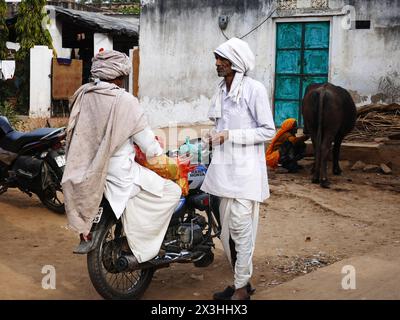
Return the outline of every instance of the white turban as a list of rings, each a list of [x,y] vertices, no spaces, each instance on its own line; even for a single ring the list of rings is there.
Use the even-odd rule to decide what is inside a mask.
[[[117,78],[121,76],[126,76],[130,74],[131,68],[131,64],[130,60],[126,54],[117,51],[111,50],[109,51],[103,51],[97,54],[92,60],[91,74],[95,78],[102,80],[112,80]]]
[[[229,60],[232,64],[232,69],[238,72],[245,74],[249,71],[253,69],[255,64],[255,57],[248,44],[244,41],[240,39],[236,38],[232,38],[219,46],[214,52],[220,56],[224,58]]]
[[[246,73],[254,68],[255,64],[255,57],[248,44],[243,40],[236,38],[232,38],[220,45],[214,52],[215,53],[223,58],[228,59],[232,64],[232,70],[236,71],[228,96],[237,103],[238,103],[242,95],[243,80]],[[221,117],[222,109],[221,103],[222,99],[223,86],[226,84],[224,79],[219,85],[212,105],[208,113],[208,117],[212,120],[215,120]]]

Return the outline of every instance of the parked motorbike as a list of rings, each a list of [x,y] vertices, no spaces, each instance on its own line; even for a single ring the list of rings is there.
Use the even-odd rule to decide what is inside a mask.
[[[35,193],[44,205],[51,210],[58,213],[64,213],[65,211],[61,185],[61,181],[65,164],[64,140],[66,135],[65,128],[41,128],[27,133],[19,132],[13,129],[6,117],[0,115],[0,194],[6,192],[8,188],[17,188],[30,196]]]
[[[122,245],[126,240],[121,220],[116,218],[107,200],[103,198],[98,214],[94,219],[88,242],[82,239],[78,247],[74,252],[78,254],[87,254],[87,263],[89,275],[93,285],[98,293],[105,299],[139,299],[148,287],[156,270],[162,268],[169,267],[171,263],[192,263],[197,267],[206,267],[212,263],[214,259],[213,247],[215,247],[213,239],[220,235],[220,227],[218,198],[213,197],[201,191],[200,188],[208,168],[204,165],[198,163],[189,174],[189,194],[185,197],[181,197],[179,204],[174,212],[158,255],[149,261],[137,265],[132,263],[129,257],[122,253]]]

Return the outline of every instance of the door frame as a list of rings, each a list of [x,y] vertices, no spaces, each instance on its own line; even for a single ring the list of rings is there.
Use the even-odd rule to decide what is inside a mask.
[[[281,18],[275,18],[273,21],[272,39],[275,39],[272,47],[273,52],[272,67],[273,72],[272,83],[272,96],[271,98],[273,115],[275,115],[275,95],[276,73],[277,45],[276,41],[277,35],[277,23],[295,23],[318,22],[330,22],[329,35],[329,45],[328,49],[329,51],[328,55],[329,59],[328,68],[328,80],[330,83],[332,68],[331,69],[332,53],[332,48],[333,32],[332,34],[333,28],[333,16],[327,16],[319,17],[295,17],[287,18],[289,17]]]

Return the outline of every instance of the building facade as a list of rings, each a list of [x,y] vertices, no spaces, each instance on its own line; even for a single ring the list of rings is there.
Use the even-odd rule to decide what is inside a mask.
[[[268,91],[277,126],[287,117],[297,117],[301,125],[300,104],[307,84],[328,81],[349,90],[358,106],[373,103],[400,102],[400,0],[385,1],[373,0],[225,0],[142,0],[139,42],[140,52],[139,97],[149,116],[151,123],[154,127],[168,126],[172,120],[182,124],[208,122],[206,115],[217,85],[220,80],[216,74],[213,50],[227,38],[238,37],[248,42],[256,56],[256,68],[249,75],[264,83]]]

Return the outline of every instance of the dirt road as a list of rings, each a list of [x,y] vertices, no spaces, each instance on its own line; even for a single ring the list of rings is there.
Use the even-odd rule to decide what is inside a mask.
[[[273,287],[340,260],[363,254],[400,243],[400,176],[353,172],[345,163],[343,176],[332,178],[332,187],[328,191],[312,184],[306,171],[294,175],[270,173],[271,197],[261,208],[259,229],[255,254],[253,283],[259,291],[253,299],[264,299]],[[86,269],[86,257],[71,254],[78,242],[77,236],[66,228],[66,217],[50,212],[35,198],[31,198],[14,189],[0,196],[0,299],[101,299],[92,286]],[[158,270],[143,299],[210,299],[213,292],[231,283],[230,269],[221,249],[221,244],[217,243],[214,264],[201,270],[190,265],[174,265],[170,268]],[[42,268],[47,265],[54,266],[56,271],[56,290],[42,289]]]

